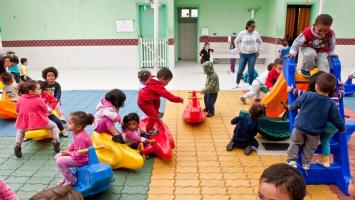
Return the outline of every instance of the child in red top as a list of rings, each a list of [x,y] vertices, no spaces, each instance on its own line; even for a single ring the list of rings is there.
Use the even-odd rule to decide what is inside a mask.
[[[16,109],[18,116],[16,122],[17,133],[16,138],[16,142],[14,150],[16,157],[22,157],[21,144],[23,140],[25,132],[28,130],[40,129],[44,128],[50,130],[53,136],[53,140],[52,143],[55,151],[58,152],[60,151],[59,132],[56,124],[52,121],[48,119],[48,108],[40,96],[42,92],[39,85],[37,81],[30,80],[25,82],[20,83],[19,88],[19,93],[21,96],[17,103]]]
[[[165,87],[171,80],[173,76],[172,72],[167,68],[163,68],[158,71],[157,77],[151,77],[147,80],[145,84],[146,86],[139,91],[138,98],[138,105],[141,110],[148,116],[148,123],[146,129],[147,133],[154,134],[159,133],[154,127],[155,123],[158,121],[158,117],[160,104],[160,97],[164,97],[170,101],[178,103],[183,103],[183,98],[175,96],[166,90]]]
[[[64,178],[58,183],[63,186],[70,185],[75,185],[77,179],[70,170],[71,167],[79,167],[88,163],[88,153],[80,153],[79,150],[85,149],[91,147],[92,143],[90,135],[85,131],[85,126],[92,124],[94,120],[94,116],[81,111],[77,111],[70,114],[67,126],[69,131],[73,131],[73,143],[69,144],[67,150],[59,153],[55,156],[56,163]]]
[[[276,58],[274,62],[274,66],[270,72],[269,71],[268,75],[266,79],[266,83],[265,84],[269,91],[272,89],[277,80],[279,76],[282,71],[283,58]]]

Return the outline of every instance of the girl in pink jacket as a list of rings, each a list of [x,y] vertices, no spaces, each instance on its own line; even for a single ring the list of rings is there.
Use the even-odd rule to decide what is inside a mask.
[[[144,134],[140,128],[139,129],[139,124],[140,120],[138,115],[135,113],[130,113],[123,118],[123,127],[122,125],[123,131],[123,139],[125,142],[125,144],[133,148],[137,148],[138,144],[141,143],[147,144],[148,143],[152,143],[157,142],[153,139],[147,139],[147,134]]]
[[[17,196],[12,190],[4,181],[0,179],[0,199],[3,200],[18,200],[18,197]]]
[[[52,121],[48,119],[48,108],[41,97],[40,97],[42,92],[39,85],[37,81],[32,80],[24,82],[20,83],[19,88],[19,93],[21,96],[17,102],[16,110],[18,114],[16,122],[16,127],[17,131],[16,140],[14,151],[16,157],[22,157],[21,144],[23,140],[25,132],[29,130],[42,129],[47,129],[52,132],[53,140],[52,142],[55,152],[60,152],[59,134],[59,130],[56,124]]]

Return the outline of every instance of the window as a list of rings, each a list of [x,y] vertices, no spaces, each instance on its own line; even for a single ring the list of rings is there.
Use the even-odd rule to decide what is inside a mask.
[[[190,16],[190,12],[189,14],[190,10],[188,9],[181,9],[181,17],[184,18],[189,18]]]
[[[191,17],[196,18],[198,17],[198,10],[196,9],[191,9]]]
[[[185,9],[181,9],[180,17],[183,18],[197,18],[198,16],[198,9],[192,8],[193,9],[189,8],[183,8]]]

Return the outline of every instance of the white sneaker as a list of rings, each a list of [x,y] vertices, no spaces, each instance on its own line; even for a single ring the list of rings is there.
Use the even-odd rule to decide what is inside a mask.
[[[297,169],[297,162],[295,161],[288,161],[287,164],[296,169]]]
[[[232,88],[235,89],[239,88],[239,84],[236,84],[236,86]]]
[[[302,167],[304,170],[309,170],[310,168],[310,164],[303,164]]]
[[[249,92],[251,89],[252,91],[252,86],[250,84],[248,87]]]

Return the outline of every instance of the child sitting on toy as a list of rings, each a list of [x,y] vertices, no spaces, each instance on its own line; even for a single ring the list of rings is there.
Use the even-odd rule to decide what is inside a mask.
[[[55,152],[60,152],[59,131],[57,125],[52,121],[48,119],[48,108],[40,96],[42,92],[40,86],[38,82],[33,80],[28,80],[30,81],[23,82],[19,84],[19,94],[21,95],[17,103],[16,108],[18,115],[16,122],[16,130],[17,128],[16,141],[14,151],[16,157],[22,157],[21,145],[24,137],[25,132],[29,130],[42,129],[47,129],[52,132],[53,140],[52,142]]]
[[[131,147],[132,148],[137,148],[139,143],[141,143],[141,142],[145,144],[157,142],[154,139],[150,140],[151,139],[147,139],[147,135],[139,128],[139,124],[140,120],[138,115],[135,113],[130,113],[123,118],[123,123],[122,127],[123,131],[123,139],[127,145]]]
[[[260,178],[258,189],[258,196],[260,200],[303,200],[306,195],[306,187],[305,182],[303,178],[299,172],[295,169],[291,167],[286,164],[281,163],[272,165],[264,170]]]
[[[267,67],[267,71],[265,71],[258,76],[252,83],[252,87],[251,90],[246,93],[241,97],[240,96],[240,101],[245,104],[247,103],[246,99],[250,99],[253,98],[255,99],[255,102],[260,102],[260,92],[263,86],[264,88],[266,81],[266,80],[269,73],[272,69],[274,65],[274,63],[270,63]]]
[[[29,200],[84,200],[84,199],[80,192],[78,192],[72,187],[68,185],[69,186],[63,186],[59,185],[61,186],[56,186],[42,191],[31,197]]]
[[[31,79],[28,75],[28,69],[27,71],[28,65],[28,59],[26,58],[21,58],[20,61],[21,65],[20,70],[20,77],[22,81],[26,81]]]
[[[59,153],[55,156],[56,163],[64,178],[58,183],[63,186],[70,185],[75,185],[77,178],[73,174],[70,169],[72,167],[79,167],[88,164],[88,153],[80,153],[79,150],[85,149],[91,147],[92,143],[90,135],[85,131],[85,127],[92,124],[94,120],[94,116],[81,111],[77,111],[69,114],[69,119],[67,125],[69,131],[72,131],[73,135],[73,143],[69,144],[67,150]]]
[[[285,59],[289,53],[290,51],[290,47],[288,43],[288,40],[287,39],[283,39],[282,42],[282,47],[278,50],[279,56],[279,58]]]
[[[0,199],[3,200],[17,200],[19,199],[14,191],[1,179],[0,180]]]
[[[173,76],[172,72],[167,68],[163,68],[158,71],[157,77],[151,76],[145,83],[146,87],[142,88],[139,92],[138,97],[138,105],[141,110],[148,116],[148,121],[147,125],[146,130],[148,134],[156,134],[159,132],[154,127],[155,123],[159,120],[158,116],[159,112],[160,102],[160,97],[163,97],[173,102],[179,103],[183,103],[183,98],[175,96],[166,90],[165,87],[172,80]]]
[[[202,64],[204,71],[204,72],[207,76],[205,87],[202,91],[204,95],[204,99],[205,107],[204,112],[208,112],[207,117],[211,117],[214,116],[215,111],[215,107],[214,106],[217,99],[218,93],[220,89],[219,86],[219,81],[217,73],[214,71],[213,64],[210,60]]]
[[[259,144],[258,143],[256,139],[254,138],[257,134],[257,124],[256,119],[260,118],[264,112],[264,107],[259,103],[253,103],[249,110],[249,115],[242,116],[238,116],[231,120],[231,124],[236,125],[232,139],[226,147],[227,152],[228,151],[232,151],[234,147],[240,148],[245,150],[244,151],[245,155],[250,155],[252,151],[257,149]]]
[[[1,78],[2,82],[4,85],[3,89],[7,94],[12,102],[17,102],[18,98],[18,85],[15,81],[13,75],[10,73],[6,72],[2,74],[1,73]]]
[[[301,147],[302,149],[302,167],[306,170],[310,169],[311,159],[319,143],[320,137],[326,125],[327,121],[330,121],[336,128],[342,132],[345,131],[345,125],[340,116],[339,111],[336,105],[328,96],[336,88],[336,79],[332,74],[324,73],[317,76],[315,88],[316,92],[309,91],[300,96],[294,103],[288,106],[289,111],[300,110],[295,120],[293,132],[291,135],[290,143],[287,154],[288,154],[287,162],[293,167],[297,167],[298,152]]]
[[[274,62],[274,66],[270,72],[269,72],[267,77],[266,80],[265,84],[268,90],[270,91],[273,87],[282,71],[283,59],[279,58],[276,58]]]
[[[199,54],[201,58],[200,63],[201,61],[201,65],[202,64],[207,61],[210,61],[210,53],[213,52],[214,52],[214,50],[210,48],[210,44],[209,42],[205,42],[203,48],[200,52]]]
[[[306,28],[294,41],[291,47],[290,53],[288,57],[295,57],[297,54],[300,47],[302,47],[303,58],[301,68],[301,73],[305,76],[310,77],[310,72],[313,68],[317,66],[319,71],[329,72],[329,63],[327,59],[328,55],[335,55],[334,52],[336,43],[335,34],[331,28],[333,20],[331,16],[327,14],[318,15],[313,26]]]

